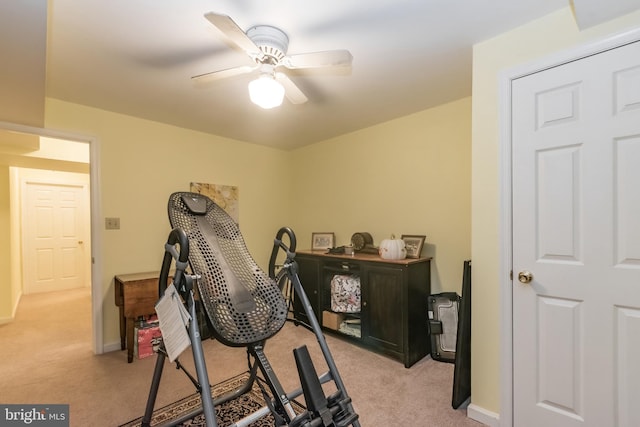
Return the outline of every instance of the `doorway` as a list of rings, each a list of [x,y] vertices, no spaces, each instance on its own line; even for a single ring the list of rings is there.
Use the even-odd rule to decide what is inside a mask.
[[[0,131],[3,135],[13,133],[35,137],[41,140],[47,140],[49,145],[40,147],[43,157],[34,154],[34,147],[29,148],[28,153],[0,153],[0,159],[13,170],[19,167],[44,171],[52,171],[84,174],[88,179],[87,189],[89,194],[84,216],[88,218],[85,233],[89,238],[81,243],[87,246],[84,250],[83,275],[86,283],[90,283],[91,299],[91,316],[85,320],[92,326],[91,348],[95,354],[102,354],[104,350],[102,326],[103,322],[102,305],[103,301],[101,278],[102,267],[101,256],[101,230],[99,226],[100,218],[98,159],[99,148],[97,139],[74,134],[8,123],[0,121]],[[21,200],[12,200],[10,218],[11,228],[11,277],[10,284],[4,283],[12,288],[7,292],[13,295],[20,294],[23,277],[21,264],[22,254],[20,227],[14,224],[21,224]],[[65,153],[56,152],[55,145],[67,142],[83,147],[87,157],[86,161],[71,160],[63,158],[69,154],[65,147]],[[20,194],[21,182],[19,176],[12,171],[10,194]],[[61,184],[58,180],[54,184]],[[14,299],[13,304],[18,304]]]
[[[636,31],[571,53],[560,62],[539,64],[536,70],[514,71],[503,83],[510,98],[504,102],[511,107],[503,124],[503,167],[502,180],[511,184],[511,190],[503,194],[503,232],[510,242],[502,247],[503,344],[501,422],[505,425],[584,425],[637,425],[637,385],[640,378],[629,361],[640,356],[640,348],[632,332],[640,327],[640,294],[634,285],[640,278],[637,215],[640,211],[635,163],[640,159],[639,120],[640,88],[640,33]]]

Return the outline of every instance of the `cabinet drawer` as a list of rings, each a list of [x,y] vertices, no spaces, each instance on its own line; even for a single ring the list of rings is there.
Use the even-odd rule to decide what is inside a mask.
[[[338,261],[334,262],[328,262],[324,264],[323,269],[328,272],[339,273],[355,273],[357,274],[360,270],[360,265],[354,262],[350,261]]]

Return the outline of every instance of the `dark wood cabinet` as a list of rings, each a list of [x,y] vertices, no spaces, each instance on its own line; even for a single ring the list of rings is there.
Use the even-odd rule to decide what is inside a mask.
[[[321,313],[318,282],[319,284],[321,279],[320,271],[321,273],[320,262],[318,259],[311,257],[296,257],[298,265],[298,275],[302,286],[317,317],[319,312]],[[299,299],[294,297],[293,305],[294,315],[295,318],[309,325],[309,321],[305,312],[302,304]],[[318,317],[318,318],[321,323],[321,317]]]
[[[405,367],[409,367],[429,353],[428,317],[427,300],[430,293],[430,258],[395,260],[385,260],[374,254],[336,255],[310,251],[297,251],[296,258],[299,269],[299,277],[316,315],[325,329],[335,334],[372,350],[392,357],[404,363]],[[360,284],[360,311],[356,313],[343,313],[331,311],[331,281],[336,274],[359,277]],[[297,320],[307,321],[301,306],[294,301],[294,314]],[[350,328],[342,329],[339,325],[349,324]]]

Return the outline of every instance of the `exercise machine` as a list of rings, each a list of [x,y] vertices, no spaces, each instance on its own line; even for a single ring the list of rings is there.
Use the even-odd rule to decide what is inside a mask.
[[[214,407],[236,398],[252,389],[254,382],[267,385],[264,389],[266,406],[232,425],[239,427],[246,426],[271,412],[277,425],[292,427],[361,427],[358,418],[317,319],[298,277],[295,258],[296,236],[290,228],[282,227],[276,234],[267,273],[260,268],[249,253],[238,226],[224,210],[209,198],[198,193],[178,192],[170,196],[168,204],[169,219],[172,229],[166,242],[159,283],[159,297],[163,296],[167,288],[170,272],[174,270],[172,282],[191,317],[188,327],[196,375],[189,373],[176,358],[176,367],[184,372],[201,395],[202,407],[182,416],[167,425],[177,425],[203,413],[207,427],[217,427]],[[302,387],[288,392],[284,390],[264,352],[267,340],[279,332],[288,319],[290,303],[282,292],[285,285],[292,289],[288,296],[300,299],[309,320],[307,327],[315,336],[329,371],[318,376],[306,345],[292,349]],[[242,387],[223,396],[212,397],[201,339],[204,332],[228,347],[246,347],[249,364],[249,379]],[[163,343],[159,349],[142,425],[146,427],[150,425],[163,371],[168,354]],[[304,396],[305,410],[297,414],[291,402],[300,396]],[[323,384],[333,382],[337,391],[326,397]],[[284,261],[277,266],[278,259],[283,257]]]

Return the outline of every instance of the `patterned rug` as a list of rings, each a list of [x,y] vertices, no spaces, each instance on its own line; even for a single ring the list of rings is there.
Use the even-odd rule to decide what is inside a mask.
[[[239,397],[215,408],[218,427],[228,426],[266,405],[258,384],[254,383],[253,387],[250,391]],[[151,422],[151,426],[168,423],[182,415],[202,406],[200,394],[196,393],[164,407],[154,411]],[[250,374],[244,373],[211,387],[213,396],[218,396],[235,389],[245,383]],[[276,424],[273,417],[270,413],[251,424],[250,427],[271,427]],[[201,414],[179,425],[193,427],[205,426],[204,416]],[[140,427],[142,417],[141,417],[124,424],[119,427]],[[292,402],[294,408],[297,413],[305,409],[296,401]]]

